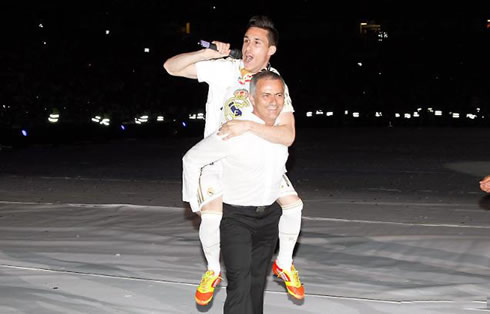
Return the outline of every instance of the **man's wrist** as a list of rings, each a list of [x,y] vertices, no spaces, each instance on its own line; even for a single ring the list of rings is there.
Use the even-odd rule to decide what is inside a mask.
[[[258,124],[256,122],[252,121],[246,120],[246,130],[252,132],[256,131],[257,130],[257,126]]]

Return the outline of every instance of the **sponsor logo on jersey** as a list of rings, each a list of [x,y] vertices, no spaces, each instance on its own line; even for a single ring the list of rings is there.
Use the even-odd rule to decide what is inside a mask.
[[[252,80],[254,74],[251,74],[253,73],[247,71],[247,70],[243,68],[241,69],[240,70],[240,75],[238,78],[238,82],[242,85],[244,85],[248,83]]]

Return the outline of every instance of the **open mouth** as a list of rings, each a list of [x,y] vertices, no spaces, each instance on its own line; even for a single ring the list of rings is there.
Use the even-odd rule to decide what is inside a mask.
[[[245,63],[249,63],[252,62],[253,58],[253,56],[251,55],[245,55],[244,60]]]

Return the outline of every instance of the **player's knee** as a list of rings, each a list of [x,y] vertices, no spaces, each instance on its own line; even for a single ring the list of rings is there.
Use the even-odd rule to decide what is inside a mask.
[[[222,197],[219,197],[215,199],[208,202],[201,207],[201,214],[207,214],[218,213],[222,213],[223,211],[223,206]]]
[[[280,197],[277,201],[281,207],[287,206],[293,204],[300,202],[302,203],[302,200],[295,194],[290,194],[292,195],[288,195]]]
[[[298,200],[285,204],[281,205],[282,211],[283,209],[283,215],[284,213],[293,212],[301,212],[303,208],[303,203],[301,199],[299,198],[296,199]]]

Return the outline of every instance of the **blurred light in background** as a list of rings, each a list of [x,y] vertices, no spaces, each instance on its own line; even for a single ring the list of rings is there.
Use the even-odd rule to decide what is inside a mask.
[[[57,123],[59,121],[60,115],[58,114],[53,113],[49,115],[48,120],[51,123]]]

